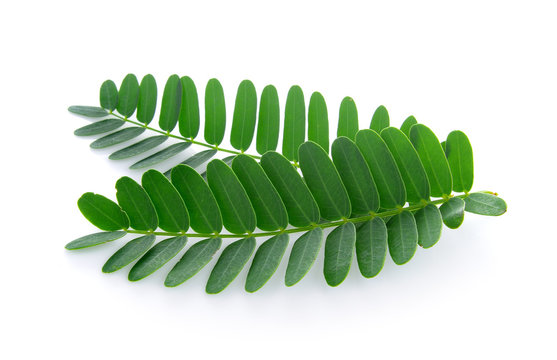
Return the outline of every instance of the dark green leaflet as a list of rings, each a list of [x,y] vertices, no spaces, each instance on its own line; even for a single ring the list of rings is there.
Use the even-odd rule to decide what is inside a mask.
[[[337,286],[342,283],[347,276],[351,266],[356,239],[356,231],[353,223],[348,222],[333,230],[327,237],[325,245],[324,270],[324,276],[329,286]]]
[[[329,151],[329,132],[327,108],[323,96],[318,92],[314,92],[310,99],[308,113],[308,140],[313,141],[318,144],[328,153]]]
[[[416,222],[413,215],[408,211],[404,211],[392,217],[387,224],[389,252],[394,262],[398,265],[402,265],[411,260],[417,249],[418,237]]]
[[[379,194],[381,207],[387,209],[403,206],[406,202],[406,194],[403,181],[399,170],[392,155],[383,139],[374,130],[360,130],[356,136],[356,143],[367,163],[371,172]]]
[[[125,212],[113,201],[101,195],[90,192],[87,192],[80,197],[77,203],[80,210],[86,219],[101,230],[110,231],[125,229],[129,228],[129,219]]]
[[[367,278],[375,277],[381,270],[383,268],[387,252],[387,228],[383,219],[377,217],[364,223],[357,229],[356,236],[356,252],[359,269],[362,275]]]
[[[199,131],[200,124],[199,105],[197,90],[193,80],[187,76],[181,77],[182,92],[181,109],[179,119],[179,131],[182,136],[192,139],[196,137]]]
[[[153,204],[146,192],[139,184],[129,177],[121,177],[116,183],[116,196],[119,204],[129,217],[130,225],[134,230],[154,231],[158,226],[158,218]]]
[[[262,156],[260,164],[278,192],[287,210],[289,223],[296,227],[302,227],[318,223],[320,218],[319,209],[311,193],[297,171],[286,158],[274,151],[269,151]]]
[[[117,88],[115,84],[112,80],[107,80],[101,85],[100,92],[100,103],[101,107],[109,111],[112,111],[116,109],[118,102],[118,92]]]
[[[220,211],[216,201],[208,185],[199,174],[191,167],[184,165],[179,165],[171,170],[171,179],[173,184],[180,194],[186,205],[191,218],[191,226],[197,233],[219,233],[222,229],[222,220]]]
[[[160,268],[179,253],[187,243],[187,236],[177,236],[161,241],[144,254],[132,268],[129,273],[128,278],[131,281],[137,281],[142,279],[153,273]]]
[[[119,150],[113,153],[109,157],[109,159],[114,160],[119,160],[129,158],[140,154],[152,149],[166,141],[169,137],[162,135],[157,135],[142,140],[136,143]]]
[[[489,194],[485,193],[471,193],[464,199],[465,203],[465,211],[477,214],[483,215],[494,216],[498,216],[503,214],[507,211],[507,206],[504,200],[494,195]]]
[[[203,164],[213,157],[217,152],[217,150],[211,149],[207,150],[205,150],[195,154],[187,159],[181,162],[180,164],[187,165],[195,169],[196,168]],[[166,177],[170,176],[172,169],[170,169],[164,173]]]
[[[102,231],[104,232],[100,232],[87,235],[74,240],[65,245],[66,250],[75,250],[95,246],[116,240],[126,235],[126,232],[122,231],[116,231],[108,232]]]
[[[109,115],[109,113],[104,109],[100,107],[86,106],[70,106],[68,109],[69,112],[79,115],[83,116],[96,118],[99,117],[104,117]]]
[[[244,80],[240,84],[238,88],[233,116],[233,121],[231,131],[230,143],[236,150],[244,151],[248,149],[252,141],[255,129],[257,108],[257,96],[255,88],[252,82],[248,80]]]
[[[288,224],[288,217],[286,209],[277,191],[274,187],[262,168],[253,158],[247,155],[242,154],[235,157],[232,163],[232,168],[247,193],[255,212],[257,221],[257,227],[262,230],[269,231],[277,230],[286,228]]]
[[[157,100],[157,87],[155,79],[151,74],[146,74],[143,78],[140,85],[139,92],[139,96],[137,108],[137,112],[136,117],[138,121],[147,125],[151,122],[154,116],[156,110]]]
[[[412,116],[407,117],[400,127],[400,129],[408,138],[410,135],[410,130],[413,125],[417,124],[417,121],[414,116],[410,115]]]
[[[179,261],[168,274],[165,280],[165,286],[170,287],[178,286],[199,272],[204,266],[208,264],[220,247],[222,242],[221,238],[217,237],[204,240],[196,243],[190,247]]]
[[[210,79],[206,86],[205,95],[205,125],[204,136],[207,143],[214,145],[218,145],[223,141],[226,124],[226,119],[225,100],[222,86],[217,79]]]
[[[424,168],[416,151],[406,135],[402,131],[393,127],[389,127],[382,130],[381,135],[394,159],[402,177],[405,186],[407,202],[416,203],[422,200],[429,200],[429,182]]]
[[[288,234],[279,234],[269,239],[260,245],[255,255],[247,276],[245,287],[245,290],[252,293],[260,289],[270,279],[277,269],[281,261],[287,247],[289,240]]]
[[[468,192],[472,187],[474,176],[473,155],[472,148],[467,136],[461,131],[456,130],[450,133],[447,138],[445,151],[452,175],[453,183],[453,190],[459,192]]]
[[[354,100],[350,97],[345,97],[342,101],[340,106],[339,115],[339,119],[337,131],[337,137],[345,136],[352,140],[355,140],[355,135],[359,129],[357,108]]]
[[[387,110],[384,105],[380,105],[376,110],[373,115],[372,118],[370,125],[370,129],[374,130],[375,132],[380,133],[384,128],[389,127],[390,122],[389,121],[389,115]]]
[[[142,175],[142,185],[153,202],[159,221],[159,227],[165,231],[174,232],[184,232],[188,230],[189,226],[189,216],[183,201],[180,195],[174,187],[163,174],[155,170],[149,170]]]
[[[108,147],[113,146],[132,139],[142,134],[145,130],[145,128],[135,127],[129,127],[110,134],[104,136],[96,140],[90,144],[90,148],[99,149]]]
[[[302,144],[299,148],[299,157],[301,170],[307,185],[314,197],[319,207],[321,217],[328,220],[337,220],[344,217],[349,217],[351,213],[351,206],[348,194],[333,163],[321,146],[313,142],[309,141]]]
[[[136,109],[138,103],[139,95],[139,84],[137,79],[134,74],[128,74],[123,80],[118,93],[118,103],[117,110],[120,114],[126,118],[132,116]]]
[[[338,171],[349,196],[352,209],[352,214],[360,215],[367,214],[371,211],[376,212],[379,208],[379,196],[369,168],[366,162],[358,148],[354,142],[346,137],[339,137],[333,142],[331,152],[333,161]]]
[[[430,204],[425,207],[417,211],[414,215],[416,222],[418,233],[418,244],[424,248],[429,248],[436,244],[440,238],[442,230],[442,223],[443,225],[441,214],[437,206]]]
[[[206,286],[206,292],[209,294],[216,294],[224,290],[238,275],[248,261],[256,247],[256,240],[252,237],[248,237],[236,241],[227,246],[223,251],[211,273]]]
[[[257,128],[256,151],[262,155],[268,151],[274,151],[277,147],[280,128],[280,111],[278,94],[276,88],[272,85],[267,85],[262,91],[259,109],[259,116]]]
[[[464,219],[465,201],[462,199],[457,197],[453,197],[446,202],[440,206],[440,211],[442,216],[443,222],[446,226],[452,229],[456,229],[462,224]]]
[[[307,273],[312,266],[316,259],[322,242],[323,232],[321,228],[318,227],[307,232],[297,239],[293,246],[291,251],[285,276],[285,282],[286,286],[292,286],[299,282]]]
[[[232,155],[221,159],[226,165],[231,166],[232,162],[236,155]],[[207,179],[207,172],[205,171],[201,173],[202,178],[206,181]]]
[[[238,234],[249,233],[253,232],[256,226],[256,215],[246,192],[238,179],[230,167],[225,164],[222,160],[216,159],[210,162],[207,167],[207,181],[215,197],[221,211],[225,228],[232,233]]]
[[[119,119],[108,119],[104,120],[98,121],[75,130],[73,135],[80,136],[87,136],[96,135],[108,132],[116,129],[122,126],[125,122]]]
[[[145,235],[130,241],[116,252],[107,260],[102,269],[103,273],[110,273],[118,270],[126,266],[144,254],[153,244],[155,240],[155,235]]]
[[[288,93],[285,107],[283,139],[282,154],[289,160],[294,161],[298,161],[298,147],[305,141],[305,102],[302,90],[299,86],[296,85],[291,87]]]
[[[438,197],[447,196],[451,194],[452,190],[452,177],[447,160],[438,139],[435,135],[429,128],[422,124],[417,124],[411,127],[410,135],[410,139],[416,150],[424,167],[430,183],[430,192],[431,196]]]
[[[180,142],[169,146],[164,149],[145,158],[137,162],[130,166],[130,169],[139,169],[144,168],[151,167],[176,155],[188,148],[191,144],[191,142]]]
[[[159,127],[163,130],[170,132],[175,128],[180,114],[182,95],[182,87],[180,79],[178,75],[174,74],[169,77],[165,86],[162,98],[160,115],[159,120]]]

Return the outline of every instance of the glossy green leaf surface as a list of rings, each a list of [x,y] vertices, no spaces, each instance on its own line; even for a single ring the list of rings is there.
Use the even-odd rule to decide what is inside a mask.
[[[176,265],[172,269],[168,274],[165,280],[165,286],[170,287],[178,286],[196,274],[206,265],[210,262],[215,254],[219,249],[222,242],[221,238],[217,237],[200,241],[191,246]]]
[[[102,269],[103,273],[110,273],[118,270],[126,266],[137,259],[146,252],[148,251],[155,241],[155,235],[145,235],[132,240],[127,243],[117,251],[107,260]]]
[[[439,240],[441,235],[443,222],[441,214],[437,206],[430,204],[417,211],[414,215],[418,232],[418,244],[424,248],[429,248],[436,244]]]
[[[187,76],[181,77],[182,93],[181,108],[179,118],[179,131],[182,136],[193,139],[198,135],[200,124],[199,103],[197,90],[195,84],[191,78]]]
[[[99,149],[108,147],[116,145],[132,139],[142,134],[146,129],[134,126],[133,126],[115,132],[102,137],[96,140],[90,144],[90,147],[94,149]]]
[[[323,232],[321,228],[318,227],[307,232],[297,239],[292,248],[289,259],[285,276],[285,282],[286,286],[292,286],[299,282],[307,273],[313,265],[321,247],[323,236]]]
[[[114,160],[118,160],[125,159],[141,154],[150,150],[161,144],[166,141],[169,137],[162,135],[157,135],[149,137],[131,145],[121,149],[113,153],[109,157],[109,159]]]
[[[282,154],[289,160],[294,161],[298,161],[298,148],[305,140],[306,123],[305,114],[305,102],[303,92],[299,86],[296,85],[291,87],[288,93],[285,107],[284,124],[283,139]]]
[[[174,74],[169,77],[165,85],[161,103],[161,109],[159,119],[159,127],[163,130],[169,132],[173,130],[177,124],[180,113],[182,97],[182,88],[181,81],[178,75]]]
[[[281,234],[270,238],[260,245],[255,255],[247,276],[245,287],[245,290],[252,293],[260,289],[272,276],[276,271],[286,250],[289,240],[288,234]]]
[[[370,128],[379,134],[383,129],[389,127],[390,121],[388,112],[385,106],[381,105],[380,105],[373,114],[372,119],[370,124]]]
[[[88,125],[82,127],[74,131],[74,135],[79,136],[88,136],[102,134],[116,129],[122,126],[125,122],[119,119],[104,119],[106,120],[101,120]]]
[[[448,227],[452,229],[456,229],[462,224],[464,219],[465,201],[458,197],[453,197],[446,202],[441,205],[439,209],[441,213],[444,224]]]
[[[253,139],[255,129],[257,109],[257,96],[255,88],[252,82],[248,80],[243,80],[238,87],[233,116],[230,143],[236,150],[244,151],[248,149]]]
[[[101,230],[110,231],[125,229],[129,228],[129,220],[125,212],[113,201],[101,195],[90,192],[87,192],[80,197],[77,203],[79,209],[86,219]]]
[[[118,90],[116,84],[111,80],[107,80],[101,85],[100,92],[100,103],[101,107],[109,111],[112,111],[116,109],[118,102]]]
[[[348,274],[352,261],[356,239],[356,232],[354,224],[350,222],[348,222],[334,229],[327,237],[325,245],[324,270],[324,276],[329,286],[337,286],[344,281]]]
[[[153,204],[146,192],[139,184],[129,177],[121,177],[116,183],[116,196],[119,204],[129,217],[130,225],[133,229],[147,231],[154,231],[158,226],[158,218]]]
[[[131,165],[129,169],[139,169],[151,167],[172,157],[182,152],[190,146],[192,142],[180,142],[169,146],[164,149],[153,154]]]
[[[362,275],[367,278],[375,277],[383,268],[387,252],[387,228],[383,219],[377,217],[364,223],[356,230],[356,253],[359,269]]]
[[[216,294],[224,290],[238,275],[248,261],[256,247],[256,240],[252,237],[248,237],[234,242],[227,246],[223,251],[211,273],[206,286],[206,292],[209,294]]]
[[[209,149],[196,153],[179,164],[186,165],[191,167],[195,169],[209,160],[216,155],[218,151],[213,149]],[[169,177],[172,170],[172,168],[165,172],[165,176]]]
[[[350,97],[345,97],[342,101],[340,105],[339,114],[339,120],[337,130],[337,137],[345,136],[352,140],[355,140],[355,135],[359,129],[357,108],[354,100]]]
[[[320,92],[314,92],[310,98],[308,113],[308,140],[312,141],[318,144],[328,153],[329,151],[329,130],[327,109],[325,100]]]
[[[131,117],[135,111],[138,104],[139,94],[139,84],[137,79],[134,74],[128,74],[123,80],[121,84],[120,88],[118,92],[118,102],[117,111],[123,116],[127,118]]]
[[[106,110],[100,107],[86,106],[70,106],[68,109],[69,112],[82,116],[95,118],[108,116],[109,114]]]
[[[402,124],[400,128],[400,129],[408,138],[410,135],[410,130],[413,125],[417,124],[417,121],[415,117],[411,115],[412,116],[408,116]]]
[[[226,124],[226,117],[225,100],[222,86],[218,80],[213,78],[207,84],[205,92],[205,125],[204,136],[207,143],[214,145],[218,145],[223,141]]]
[[[146,74],[143,78],[140,84],[139,91],[139,96],[137,108],[137,112],[136,117],[138,121],[147,125],[151,122],[154,116],[156,110],[157,102],[157,87],[155,78],[150,74]]]
[[[473,157],[472,148],[468,138],[462,131],[455,130],[449,133],[446,142],[445,152],[451,171],[453,182],[453,190],[459,192],[467,192],[471,190],[473,184],[474,174]]]
[[[132,268],[129,273],[128,278],[131,281],[137,281],[142,279],[153,273],[177,255],[183,248],[186,244],[187,240],[187,236],[178,236],[163,240],[154,246],[142,256]]]
[[[392,217],[387,224],[389,253],[394,262],[398,265],[402,265],[411,260],[417,250],[418,236],[417,226],[413,214],[408,211],[404,211]]]
[[[66,250],[74,250],[86,248],[99,245],[119,239],[126,235],[126,232],[122,231],[105,231],[86,235],[74,240],[65,245]]]
[[[257,152],[262,155],[268,151],[275,151],[277,147],[280,128],[280,111],[278,94],[276,88],[272,85],[267,85],[263,90],[261,96],[259,110],[259,115],[257,128],[256,147]]]
[[[465,203],[465,211],[481,215],[494,216],[498,216],[504,214],[507,210],[507,205],[504,200],[495,195],[479,192],[481,193],[471,193],[464,199]]]

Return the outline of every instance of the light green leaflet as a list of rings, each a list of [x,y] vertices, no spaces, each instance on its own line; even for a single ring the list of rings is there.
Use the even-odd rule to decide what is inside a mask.
[[[116,252],[107,260],[102,269],[103,273],[110,273],[118,270],[126,266],[144,254],[153,244],[155,240],[155,235],[145,235],[130,241]]]
[[[250,80],[243,80],[240,84],[238,88],[233,116],[233,121],[231,131],[230,143],[236,150],[244,151],[248,149],[252,141],[254,133],[256,121],[257,103],[257,96],[255,87]]]
[[[130,166],[130,169],[139,169],[151,167],[172,157],[182,152],[190,146],[192,142],[180,142],[169,146],[164,149],[145,158],[137,162]]]
[[[494,216],[498,216],[503,214],[507,211],[507,206],[504,200],[495,195],[484,193],[471,193],[464,199],[465,203],[465,211],[477,214],[483,215]]]
[[[387,228],[383,219],[377,217],[364,223],[357,229],[356,236],[356,252],[359,269],[362,275],[367,278],[375,277],[381,270],[383,268],[387,252]]]
[[[373,130],[360,130],[356,135],[356,144],[364,157],[370,169],[380,197],[380,206],[385,209],[390,209],[402,206],[406,203],[406,195],[403,181],[399,170],[391,153],[382,138]]]
[[[467,136],[461,131],[456,130],[449,133],[446,143],[445,151],[448,162],[450,166],[453,182],[453,190],[459,192],[467,192],[471,190],[474,177],[473,155],[472,148]]]
[[[192,139],[196,137],[199,131],[200,123],[199,104],[197,90],[193,80],[187,76],[181,77],[182,92],[181,109],[179,117],[179,131],[182,136]]]
[[[369,168],[359,149],[353,141],[346,137],[339,137],[333,142],[331,152],[333,161],[338,171],[349,196],[353,215],[362,215],[367,214],[371,211],[376,212],[379,208],[379,196]]]
[[[400,129],[408,138],[410,135],[410,130],[413,125],[417,124],[417,121],[414,116],[410,115],[412,116],[407,117],[400,127]]]
[[[272,237],[260,245],[255,255],[247,276],[245,287],[245,290],[252,293],[260,289],[272,276],[276,271],[281,261],[287,247],[289,240],[288,234],[283,233]]]
[[[286,101],[285,110],[283,139],[282,154],[289,160],[294,161],[298,161],[298,147],[305,141],[305,102],[302,90],[299,86],[296,85],[291,87],[288,93]]]
[[[158,215],[160,228],[166,231],[173,232],[184,232],[188,230],[189,226],[189,216],[183,201],[176,189],[163,174],[155,170],[149,170],[142,175],[142,185],[151,199]]]
[[[410,212],[406,210],[392,217],[387,224],[389,252],[394,262],[398,265],[402,265],[410,261],[416,252],[418,240],[418,235],[416,223],[414,217]]]
[[[257,129],[256,149],[258,153],[262,155],[266,152],[276,150],[278,142],[280,127],[280,111],[278,94],[276,88],[272,85],[267,85],[262,91],[259,109],[259,115]]]
[[[138,281],[148,276],[160,268],[179,253],[187,243],[187,236],[177,236],[161,241],[144,254],[132,268],[129,273],[128,278],[131,281]]]
[[[260,164],[280,196],[286,208],[288,215],[289,223],[296,227],[301,227],[318,223],[320,219],[319,209],[311,193],[299,174],[292,165],[286,158],[274,151],[269,151],[262,156]]]
[[[224,290],[237,276],[241,271],[251,256],[256,246],[256,241],[254,237],[248,237],[234,242],[227,246],[223,251],[211,273],[206,286],[206,292],[210,294],[216,294]]]
[[[389,127],[389,115],[387,110],[384,105],[380,105],[373,114],[372,119],[370,124],[370,128],[379,134],[384,128]]]
[[[436,244],[440,238],[442,230],[443,221],[439,209],[434,204],[430,204],[425,207],[417,211],[414,215],[416,222],[418,233],[418,244],[424,248],[429,248]]]
[[[321,146],[313,142],[309,141],[302,144],[299,148],[299,157],[301,170],[307,185],[314,197],[319,207],[321,217],[328,220],[337,220],[341,218],[348,218],[351,213],[351,206],[348,194],[333,163]]]
[[[235,157],[232,163],[232,168],[247,193],[255,212],[257,221],[257,227],[262,230],[269,231],[285,229],[288,224],[288,218],[286,209],[277,191],[274,187],[262,168],[253,158],[247,155],[242,154]]]
[[[75,250],[95,246],[116,240],[126,235],[126,232],[122,231],[118,231],[106,232],[102,231],[104,232],[100,232],[87,235],[74,240],[65,245],[66,250]]]
[[[119,160],[129,158],[140,154],[150,150],[161,144],[166,141],[169,137],[162,135],[157,135],[142,140],[136,143],[114,152],[109,157],[109,159],[114,160]]]
[[[154,206],[146,192],[139,184],[129,177],[121,177],[116,183],[116,196],[119,204],[129,217],[130,225],[134,230],[154,231],[158,226],[158,218]]]
[[[441,205],[439,209],[441,213],[444,222],[446,226],[452,229],[458,228],[463,222],[464,218],[464,214],[465,204],[464,200],[458,197],[452,197],[448,201]]]
[[[79,115],[93,118],[104,117],[110,114],[104,109],[100,107],[86,106],[70,106],[68,109],[69,112]]]
[[[199,272],[204,266],[208,264],[220,247],[222,242],[221,238],[217,237],[197,242],[189,248],[180,260],[167,275],[165,282],[165,286],[170,287],[178,286]]]
[[[142,134],[145,130],[145,128],[135,127],[128,127],[113,133],[109,134],[98,139],[91,143],[90,147],[94,149],[99,149],[108,147],[119,144],[132,139]]]
[[[115,110],[118,103],[118,92],[117,88],[115,84],[112,80],[107,80],[101,85],[100,92],[100,103],[101,107],[109,111]]]
[[[326,103],[322,95],[318,92],[314,92],[310,98],[308,113],[308,140],[312,141],[318,144],[328,153],[329,151],[329,133],[328,116]]]
[[[215,159],[210,162],[207,167],[207,181],[215,197],[220,209],[222,215],[225,228],[232,233],[239,234],[252,233],[256,226],[256,216],[247,194],[232,169],[221,160]]]
[[[352,140],[355,140],[355,135],[359,129],[357,108],[354,100],[350,97],[345,97],[342,101],[340,106],[339,115],[339,119],[337,131],[337,137],[345,136]]]
[[[151,74],[146,74],[143,78],[140,84],[139,91],[139,96],[137,108],[137,112],[136,117],[138,121],[147,125],[151,122],[154,116],[156,110],[157,100],[157,87],[155,79]]]
[[[329,286],[337,286],[342,283],[347,276],[351,266],[356,239],[356,232],[354,224],[350,222],[348,222],[334,229],[327,237],[325,245],[324,270],[324,276]]]
[[[139,84],[137,79],[134,74],[128,74],[123,80],[118,93],[118,103],[117,110],[120,114],[126,118],[132,116],[136,109],[138,103],[139,93]]]
[[[174,74],[169,77],[165,86],[162,98],[160,115],[159,120],[159,128],[168,132],[172,131],[176,125],[180,114],[182,95],[182,88],[180,79],[178,75]]]
[[[215,199],[207,184],[199,174],[191,167],[184,165],[179,165],[171,170],[171,181],[180,194],[186,205],[191,218],[190,219],[192,229],[199,233],[219,233],[222,229],[222,220],[219,208]]]
[[[119,119],[108,119],[104,120],[98,121],[75,130],[73,135],[80,136],[87,136],[96,135],[108,132],[116,129],[122,126],[125,122]]]
[[[195,169],[209,160],[217,153],[217,150],[213,149],[208,149],[210,150],[205,150],[197,153],[183,161],[178,165],[182,164],[189,166]],[[172,170],[172,168],[165,172],[165,176],[169,177]]]
[[[90,192],[87,192],[80,197],[78,201],[78,207],[86,219],[101,230],[110,231],[125,229],[129,228],[129,219],[125,212],[113,201],[101,195]]]
[[[226,119],[225,100],[222,86],[218,80],[213,78],[207,84],[205,92],[205,125],[204,136],[207,143],[214,145],[218,145],[223,141],[226,124]]]
[[[323,232],[321,228],[318,227],[307,232],[299,238],[297,239],[292,248],[289,259],[285,277],[285,282],[286,286],[292,286],[299,282],[307,273],[312,266],[316,259],[322,242]]]

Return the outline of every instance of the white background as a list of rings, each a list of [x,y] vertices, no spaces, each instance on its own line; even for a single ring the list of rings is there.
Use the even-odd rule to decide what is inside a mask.
[[[117,2],[25,1],[3,3],[0,18],[0,98],[2,103],[1,140],[2,167],[1,188],[2,253],[0,263],[2,279],[0,357],[4,359],[244,358],[275,359],[295,358],[446,359],[556,359],[556,296],[554,184],[557,84],[556,10],[552,1],[449,1],[330,2],[276,1]],[[88,122],[65,111],[70,104],[98,105],[98,86],[108,77],[119,83],[126,73],[155,74],[160,88],[170,74],[191,75],[201,92],[211,76],[222,81],[228,106],[232,104],[238,82],[249,77],[260,92],[267,83],[277,85],[282,106],[290,84],[300,84],[307,98],[318,89],[327,99],[331,127],[335,129],[341,97],[351,95],[358,106],[361,127],[367,127],[374,109],[382,103],[389,109],[392,124],[398,126],[411,113],[443,138],[453,129],[465,130],[474,145],[476,172],[474,190],[496,190],[508,203],[508,213],[495,219],[468,214],[460,230],[445,229],[441,240],[432,250],[419,249],[411,263],[398,267],[389,258],[379,277],[366,280],[353,265],[347,280],[338,288],[327,287],[322,275],[322,254],[306,278],[292,289],[283,286],[284,265],[263,289],[253,295],[243,292],[244,271],[228,289],[213,297],[203,292],[211,266],[180,287],[170,289],[163,287],[164,276],[176,260],[142,282],[128,283],[126,270],[109,275],[100,273],[101,265],[123,242],[76,252],[65,251],[65,243],[95,230],[77,210],[76,201],[83,192],[92,191],[115,198],[114,182],[122,175],[141,176],[127,169],[132,161],[117,163],[107,160],[108,151],[90,151],[89,140],[74,137],[72,131]]]

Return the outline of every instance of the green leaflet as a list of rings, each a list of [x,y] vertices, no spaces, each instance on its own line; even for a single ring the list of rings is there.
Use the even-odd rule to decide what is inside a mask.
[[[248,261],[256,247],[256,240],[252,237],[248,237],[236,241],[227,246],[223,251],[211,273],[206,286],[206,292],[209,294],[216,294],[224,290],[238,275]]]
[[[90,192],[87,192],[80,197],[77,203],[79,209],[86,219],[101,230],[110,231],[125,229],[129,228],[129,219],[125,212],[113,201],[101,195]]]
[[[467,136],[461,131],[456,130],[450,133],[447,138],[445,150],[446,155],[451,171],[453,183],[453,190],[459,192],[467,192],[471,190],[474,177],[473,155],[472,148]]]
[[[316,259],[322,242],[323,232],[321,228],[317,227],[312,230],[307,232],[297,239],[292,248],[289,259],[285,277],[285,282],[286,286],[292,286],[299,282],[307,273],[312,266]]]
[[[462,224],[464,219],[465,201],[458,197],[451,197],[448,201],[444,203],[440,206],[440,210],[443,220],[444,224],[448,227],[452,229],[456,229]]]
[[[158,226],[158,217],[152,202],[144,189],[139,184],[129,177],[121,177],[116,183],[116,187],[117,191],[116,195],[119,205],[129,217],[130,225],[133,229],[147,231],[154,231]]]
[[[226,117],[225,100],[222,86],[217,79],[210,79],[206,86],[205,95],[205,125],[204,136],[207,143],[214,145],[218,145],[223,141],[226,124]]]
[[[410,130],[413,125],[417,124],[417,121],[414,116],[410,115],[412,116],[408,116],[402,124],[400,128],[400,129],[408,138],[410,135]]]
[[[436,244],[440,238],[442,230],[442,223],[443,225],[441,214],[436,205],[428,204],[427,206],[417,211],[414,215],[416,222],[418,233],[418,244],[424,248],[429,248]]]
[[[337,220],[341,218],[348,218],[351,213],[351,206],[348,194],[333,163],[321,146],[313,142],[309,141],[302,144],[299,148],[299,153],[300,167],[307,185],[314,197],[319,207],[321,217],[328,220]]]
[[[199,105],[197,90],[195,84],[191,78],[187,76],[181,77],[182,93],[181,108],[179,118],[179,131],[182,136],[192,139],[196,137],[199,131],[200,124]]]
[[[289,240],[288,234],[283,233],[272,237],[260,245],[255,255],[247,276],[245,287],[245,290],[252,293],[263,287],[276,271],[284,254],[288,244]]]
[[[165,286],[170,287],[178,286],[199,272],[204,266],[208,264],[220,247],[222,242],[221,238],[217,237],[197,242],[192,246],[186,252],[180,260],[172,269],[168,274],[165,280]]]
[[[186,244],[187,240],[187,236],[177,236],[161,241],[144,254],[132,268],[129,273],[128,278],[131,281],[137,281],[142,279],[153,273],[178,254]]]
[[[219,233],[222,229],[222,220],[220,211],[216,201],[208,185],[199,174],[191,167],[184,165],[179,165],[171,170],[171,181],[180,194],[186,205],[191,218],[191,226],[196,232],[208,234],[211,233]]]
[[[339,114],[339,119],[337,131],[337,137],[345,136],[352,140],[355,140],[355,135],[359,129],[357,108],[354,100],[350,97],[345,97],[342,101],[340,105]]]
[[[255,212],[257,221],[257,227],[262,230],[269,231],[285,229],[288,224],[288,217],[286,209],[277,191],[274,187],[262,168],[254,159],[249,156],[241,154],[235,157],[232,163],[232,168],[247,193]]]
[[[87,136],[96,135],[108,132],[116,129],[122,126],[125,122],[119,119],[107,119],[98,121],[75,130],[73,135],[80,136]]]
[[[128,127],[113,133],[111,133],[96,140],[90,144],[90,147],[94,149],[99,149],[108,147],[116,145],[132,139],[142,134],[145,130],[145,128],[135,127]]]
[[[406,210],[392,217],[387,224],[389,252],[394,262],[398,265],[402,265],[411,260],[417,249],[418,236],[417,226],[413,214]]]
[[[372,212],[376,212],[379,208],[379,196],[369,168],[363,156],[354,142],[346,137],[339,137],[333,142],[331,152],[333,161],[339,173],[343,183],[349,196],[353,215],[363,215]]]
[[[406,194],[404,184],[399,170],[392,155],[383,139],[374,130],[360,130],[356,135],[356,143],[367,163],[371,172],[379,194],[381,208],[390,209],[402,206],[406,203]]]
[[[372,118],[370,125],[370,129],[373,130],[379,134],[383,129],[389,127],[389,115],[387,110],[384,105],[380,105],[376,110],[373,115]]]
[[[118,93],[118,103],[117,110],[120,114],[126,118],[131,117],[135,111],[138,103],[139,95],[139,84],[137,79],[134,74],[128,74],[123,80]]]
[[[207,181],[215,197],[221,211],[225,228],[232,233],[239,234],[252,233],[256,226],[256,216],[247,194],[240,182],[230,167],[225,164],[222,160],[216,159],[210,162],[207,166]]]
[[[118,92],[117,88],[115,84],[112,80],[107,80],[101,85],[100,92],[100,103],[101,107],[109,111],[112,111],[116,109],[118,102]]]
[[[129,169],[140,169],[144,168],[151,167],[172,157],[182,152],[190,146],[192,142],[180,142],[169,146],[166,148],[143,159],[131,165]]]
[[[142,140],[136,143],[119,150],[113,153],[109,157],[109,159],[114,160],[119,160],[129,158],[140,154],[150,150],[161,144],[166,141],[169,137],[162,135],[157,135]]]
[[[465,203],[465,211],[481,215],[498,216],[504,214],[507,210],[507,206],[504,200],[495,195],[479,192],[481,193],[471,193],[464,199]]]
[[[116,240],[126,235],[126,231],[114,231],[108,232],[104,231],[87,235],[74,240],[65,245],[66,250],[75,250],[95,246]]]
[[[381,270],[383,268],[387,252],[387,228],[383,219],[377,217],[364,223],[357,229],[356,236],[356,252],[359,269],[362,275],[367,278],[375,277]]]
[[[318,144],[328,153],[329,151],[329,130],[327,109],[325,101],[322,95],[318,92],[314,92],[310,98],[308,113],[308,140],[312,141]]]
[[[163,174],[155,170],[149,170],[142,175],[142,185],[152,201],[159,219],[159,227],[165,231],[174,232],[184,232],[188,230],[189,226],[189,216],[183,201],[176,189]]]
[[[159,127],[163,130],[170,132],[175,128],[180,114],[182,95],[182,88],[180,79],[178,75],[174,74],[169,77],[165,86],[162,98],[160,115],[159,120]]]
[[[284,124],[283,141],[282,154],[289,160],[294,161],[298,161],[298,147],[305,141],[305,102],[302,90],[299,86],[296,85],[291,87],[288,93],[285,107]]]
[[[278,94],[276,88],[272,85],[267,85],[262,91],[259,109],[259,116],[257,130],[256,149],[258,153],[262,155],[266,152],[276,150],[278,142],[280,127],[280,111]]]
[[[109,113],[104,109],[100,107],[86,106],[70,106],[68,109],[69,112],[79,115],[83,116],[96,118],[99,117],[104,117],[109,115]]]
[[[238,88],[233,116],[233,121],[232,125],[230,143],[234,148],[243,152],[248,149],[252,141],[255,129],[257,105],[257,96],[255,88],[252,82],[248,80],[244,80],[240,84]]]
[[[410,139],[416,150],[425,169],[430,185],[430,192],[431,196],[438,197],[447,196],[451,194],[452,190],[452,177],[447,160],[438,139],[430,129],[424,125],[417,124],[411,127],[410,135]]]
[[[144,254],[153,244],[155,240],[155,235],[145,235],[130,241],[116,252],[107,260],[102,269],[103,273],[109,273],[114,272],[126,266]]]
[[[274,151],[269,151],[262,156],[260,164],[280,196],[287,210],[289,223],[296,227],[302,227],[318,223],[320,219],[319,209],[311,193],[299,174],[289,161],[286,158]]]
[[[347,276],[351,265],[353,256],[356,239],[356,232],[354,224],[349,221],[333,230],[327,237],[325,245],[324,271],[324,275],[328,285],[335,287],[342,283]]]
[[[232,155],[221,159],[227,166],[231,166],[232,162],[236,156],[237,155]],[[202,178],[206,181],[207,181],[207,172],[205,169],[205,171],[201,173]]]
[[[143,77],[139,89],[139,96],[137,108],[137,112],[136,117],[138,121],[147,125],[151,122],[154,116],[156,110],[157,100],[157,87],[155,79],[151,74],[148,74]]]
[[[213,149],[208,149],[210,150],[206,150],[199,152],[185,160],[180,163],[179,165],[181,164],[189,166],[195,169],[206,162],[214,156],[217,152],[217,150]],[[170,169],[163,174],[168,177],[169,177],[172,170],[172,168]]]
[[[417,203],[423,200],[429,200],[429,182],[424,168],[417,153],[409,139],[402,131],[393,127],[389,127],[382,130],[381,135],[393,157],[401,174],[405,187],[407,201],[411,203]]]

